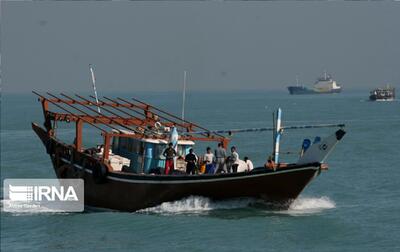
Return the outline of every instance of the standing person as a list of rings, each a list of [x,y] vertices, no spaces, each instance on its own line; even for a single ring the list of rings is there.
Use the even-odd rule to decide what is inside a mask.
[[[206,154],[204,154],[203,160],[206,166],[206,173],[214,173],[214,168],[213,170],[214,164],[213,165],[214,158],[214,154],[212,152],[210,147],[207,147],[206,152]]]
[[[172,143],[169,143],[168,148],[164,150],[163,155],[166,159],[165,164],[165,174],[168,175],[172,173],[174,169],[174,157],[176,156],[176,152],[174,148]]]
[[[236,150],[236,147],[234,146],[232,147],[231,148],[231,154],[230,158],[232,163],[232,172],[235,173],[237,172],[237,169],[239,165],[239,156]]]
[[[215,151],[216,166],[215,173],[221,173],[222,171],[225,173],[227,173],[226,166],[225,167],[226,152],[224,148],[223,149],[221,142],[220,144],[219,142],[218,147]]]
[[[245,158],[244,156],[244,162],[245,162],[247,167],[246,170],[246,171],[250,171],[253,170],[254,167],[252,161],[248,159],[247,155]]]
[[[190,149],[189,152],[190,153],[186,155],[185,160],[187,162],[186,169],[186,173],[189,174],[195,174],[196,163],[197,161],[197,156],[193,153],[193,149]]]

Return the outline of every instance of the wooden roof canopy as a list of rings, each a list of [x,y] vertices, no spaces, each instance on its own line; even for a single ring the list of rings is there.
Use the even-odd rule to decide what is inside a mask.
[[[176,127],[178,132],[185,133],[179,136],[180,139],[198,141],[212,141],[221,142],[226,148],[230,139],[220,134],[211,131],[194,123],[182,119],[159,108],[134,98],[129,99],[104,97],[96,102],[95,96],[90,96],[86,97],[76,94],[72,96],[62,93],[55,95],[51,93],[42,94],[32,91],[36,95],[38,96],[41,103],[45,120],[44,125],[49,135],[54,136],[54,125],[57,121],[72,122],[76,122],[76,147],[80,151],[82,140],[82,127],[84,123],[88,124],[101,131],[105,139],[105,146],[109,145],[111,136],[118,136],[142,139],[142,138],[165,139],[169,139],[169,134],[160,132],[159,127],[168,128]],[[49,110],[50,105],[57,110]],[[202,133],[195,133],[200,131]]]

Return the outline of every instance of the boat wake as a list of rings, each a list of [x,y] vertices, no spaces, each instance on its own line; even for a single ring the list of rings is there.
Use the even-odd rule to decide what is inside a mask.
[[[144,209],[137,212],[141,213],[167,215],[189,215],[193,214],[198,215],[207,214],[216,210],[248,209],[254,213],[252,210],[260,210],[268,214],[278,214],[295,216],[302,215],[306,215],[318,213],[328,209],[332,209],[336,207],[335,202],[325,196],[317,198],[311,197],[300,197],[293,202],[287,210],[276,210],[277,206],[272,205],[253,198],[244,198],[231,200],[215,201],[205,197],[195,196],[191,196],[181,200],[170,202],[165,202],[158,206]]]
[[[255,199],[247,198],[219,201],[213,201],[209,198],[198,196],[191,196],[181,200],[170,202],[165,202],[158,206],[144,209],[137,212],[141,213],[145,213],[166,215],[189,214],[204,214],[211,211],[215,210],[224,209],[231,209],[244,208],[248,207],[252,203],[256,201]]]
[[[328,197],[324,196],[318,198],[310,197],[301,197],[295,200],[290,206],[288,210],[286,210],[278,211],[279,214],[286,214],[294,216],[301,215],[306,215],[318,213],[322,212],[322,211],[335,208],[336,206],[335,202]]]

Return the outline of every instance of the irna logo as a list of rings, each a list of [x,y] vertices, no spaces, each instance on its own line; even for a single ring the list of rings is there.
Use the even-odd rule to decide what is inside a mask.
[[[55,187],[57,186],[15,186],[9,185],[9,196],[10,200],[15,201],[43,201],[41,200],[53,201],[57,200],[64,201],[78,201],[78,197],[73,187],[69,185],[65,190],[64,186]]]
[[[4,193],[3,210],[7,212],[80,212],[84,210],[84,183],[82,179],[5,179],[3,189]]]

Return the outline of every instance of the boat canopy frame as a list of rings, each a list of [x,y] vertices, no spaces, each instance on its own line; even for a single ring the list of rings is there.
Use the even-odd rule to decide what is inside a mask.
[[[43,115],[45,120],[44,125],[48,135],[51,137],[55,137],[56,122],[75,122],[75,137],[74,144],[77,151],[82,151],[82,133],[83,125],[87,124],[99,130],[104,139],[103,161],[109,159],[109,152],[112,137],[121,137],[141,139],[158,139],[169,140],[169,133],[174,126],[180,133],[179,140],[204,141],[209,141],[220,142],[226,149],[230,141],[229,138],[192,122],[180,118],[157,107],[142,101],[135,98],[127,99],[119,97],[115,98],[110,98],[105,96],[97,102],[94,96],[85,97],[81,95],[77,94],[73,96],[62,93],[56,95],[49,92],[42,94],[35,91],[31,91],[38,96],[38,100],[42,105]],[[61,110],[60,113],[50,109],[51,105]],[[121,130],[121,128],[133,133],[129,134]],[[96,108],[101,108],[101,112]]]

